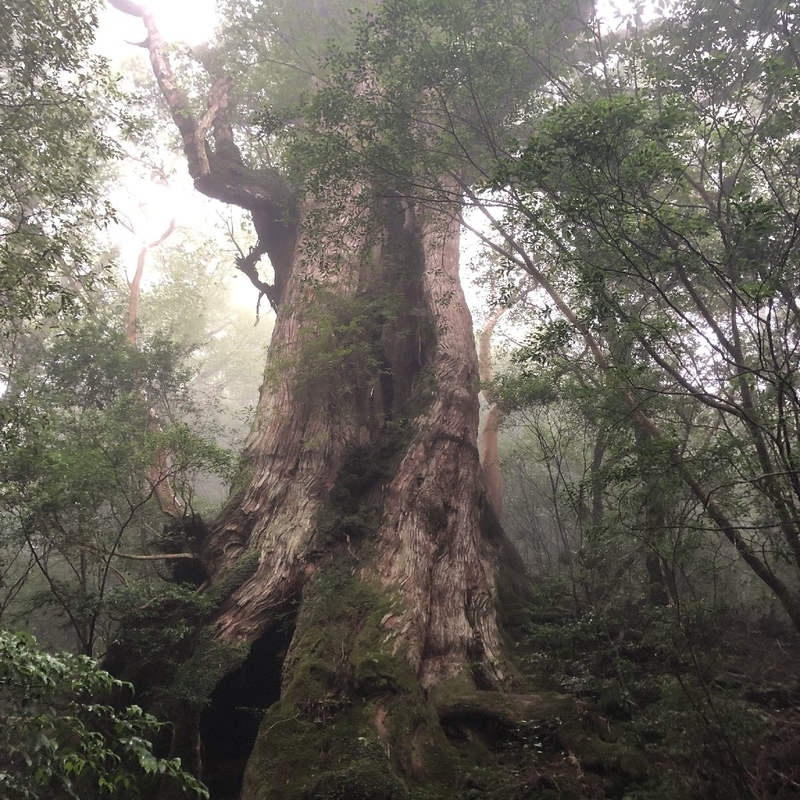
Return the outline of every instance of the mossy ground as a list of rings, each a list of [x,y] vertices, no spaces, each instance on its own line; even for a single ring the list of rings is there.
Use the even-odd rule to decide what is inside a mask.
[[[571,698],[554,693],[515,695],[474,690],[468,668],[462,677],[435,691],[425,693],[401,652],[392,652],[392,642],[380,621],[395,609],[395,600],[361,578],[355,561],[344,561],[314,577],[303,598],[296,633],[284,667],[285,682],[280,700],[265,713],[245,778],[245,797],[261,800],[431,800],[570,797],[579,798],[620,796],[617,787],[643,777],[645,766],[617,743],[603,741],[597,721]]]
[[[406,787],[399,776],[414,768],[415,755],[406,735],[427,726],[429,714],[418,681],[401,654],[393,655],[380,621],[393,609],[393,600],[355,575],[356,562],[347,559],[314,578],[304,594],[296,633],[283,670],[288,677],[280,700],[266,713],[246,779],[253,797],[276,798],[396,798],[406,797]],[[447,742],[440,734],[442,747]]]
[[[581,798],[622,797],[623,788],[641,781],[645,771],[640,759],[608,737],[602,725],[575,699],[553,691],[549,682],[526,676],[521,664],[509,659],[509,678],[504,692],[476,690],[474,670],[468,666],[446,685],[424,692],[404,653],[382,624],[387,616],[400,612],[399,600],[376,581],[368,580],[371,537],[368,529],[360,540],[353,531],[343,541],[328,529],[316,568],[291,612],[291,644],[284,660],[282,686],[278,687],[279,656],[275,656],[272,699],[262,704],[263,716],[244,779],[244,796],[251,800],[469,800],[517,798]],[[193,764],[203,720],[229,719],[220,704],[254,707],[246,686],[225,699],[215,689],[222,679],[255,681],[259,666],[247,654],[249,647],[220,644],[203,625],[209,614],[256,566],[252,555],[242,560],[209,590],[196,597],[195,624],[180,637],[183,656],[170,660],[167,652],[145,654],[170,661],[172,680],[162,684],[158,695],[163,709],[171,704],[174,724],[171,752]],[[513,564],[503,583],[501,615],[509,652],[531,618],[532,602]],[[355,513],[376,484],[372,472],[359,469],[364,459],[355,458],[337,495],[336,512]],[[224,756],[206,751],[201,760],[214,771],[216,798],[236,797],[246,754],[241,755],[238,777],[224,778]],[[211,717],[202,708],[213,697]],[[389,461],[394,449],[387,447],[384,454]]]

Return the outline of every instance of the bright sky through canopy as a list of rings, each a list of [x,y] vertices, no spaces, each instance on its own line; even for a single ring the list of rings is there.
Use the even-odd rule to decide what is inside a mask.
[[[169,41],[182,41],[190,45],[196,45],[211,39],[217,20],[217,15],[215,7],[215,0],[151,0],[150,5],[157,17],[163,35]]]
[[[195,46],[211,39],[218,20],[215,0],[150,0],[149,4],[155,13],[162,33],[168,42],[183,42],[191,46]],[[100,52],[112,59],[119,57],[121,44],[124,40],[135,42],[140,33],[144,37],[144,29],[141,22],[130,16],[124,14],[106,4],[101,16],[97,47]]]
[[[218,20],[215,0],[150,0],[150,6],[156,14],[162,33],[167,41],[176,42],[183,42],[191,46],[207,41],[211,38]],[[635,0],[596,0],[597,15],[611,28],[616,27],[622,17],[632,14],[636,4]],[[104,19],[100,37],[113,24],[118,31],[121,25],[127,25],[130,31],[130,19],[112,9],[106,8],[106,15],[115,18],[115,24],[109,19]],[[653,17],[652,2],[640,2],[645,22]]]

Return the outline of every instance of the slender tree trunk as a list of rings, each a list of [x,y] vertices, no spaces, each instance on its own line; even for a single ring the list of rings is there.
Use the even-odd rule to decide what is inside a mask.
[[[488,499],[493,507],[498,519],[502,520],[503,506],[503,492],[502,473],[499,457],[499,430],[501,419],[501,410],[494,397],[491,386],[494,376],[492,349],[492,339],[497,325],[509,309],[528,296],[533,288],[530,279],[523,279],[511,296],[506,298],[504,303],[500,304],[493,287],[492,296],[494,308],[484,325],[478,339],[478,352],[479,372],[483,395],[488,405],[479,442],[480,457]]]
[[[712,491],[696,477],[690,466],[683,459],[653,420],[644,413],[636,399],[627,388],[619,385],[620,401],[630,410],[631,425],[667,448],[672,454],[670,462],[675,472],[691,491],[715,525],[735,549],[740,558],[777,597],[796,629],[800,632],[800,596],[795,587],[773,571],[771,566],[751,544],[738,525],[717,502]],[[523,246],[498,225],[489,210],[468,188],[464,187],[474,204],[498,230],[507,248],[508,252],[477,230],[472,229],[487,245],[511,260],[535,279],[540,287],[547,293],[566,320],[584,340],[599,370],[605,378],[617,383],[613,369],[600,343],[565,300],[554,285],[529,256]],[[642,340],[641,343],[658,362],[658,355]]]
[[[148,255],[153,248],[157,247],[169,238],[175,230],[175,219],[172,218],[162,233],[151,242],[143,242],[137,258],[137,265],[132,279],[128,282],[129,294],[126,324],[126,342],[135,348],[138,343],[139,306],[141,293],[141,286]],[[157,499],[162,512],[173,519],[180,519],[186,510],[175,494],[170,478],[171,470],[171,460],[169,454],[165,449],[156,453],[152,463],[145,468],[145,477]],[[161,429],[156,409],[150,408],[150,425],[153,432]],[[136,233],[131,226],[131,232]]]
[[[643,496],[642,503],[644,534],[647,550],[645,554],[645,566],[648,578],[648,599],[650,604],[664,606],[675,603],[675,588],[674,573],[663,555],[667,526],[667,512],[662,495],[660,466],[652,463],[652,456],[648,460],[647,447],[653,435],[634,423],[634,433],[637,449],[637,464]]]
[[[137,257],[137,265],[132,279],[128,282],[129,290],[129,298],[126,322],[126,341],[133,346],[137,346],[139,306],[141,291],[141,286],[148,255],[153,248],[157,247],[169,238],[175,230],[175,220],[173,217],[161,234],[151,242],[143,242]],[[132,226],[128,229],[135,234]]]
[[[492,338],[496,325],[508,309],[508,306],[498,306],[488,318],[479,336],[479,368],[483,394],[488,404],[480,442],[480,456],[488,497],[497,515],[501,520],[503,508],[502,473],[500,468],[498,440],[500,420],[500,408],[493,398],[489,385],[494,378],[494,373],[491,348]]]

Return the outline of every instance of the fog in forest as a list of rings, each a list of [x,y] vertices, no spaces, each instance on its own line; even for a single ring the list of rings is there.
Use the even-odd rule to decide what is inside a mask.
[[[790,0],[684,0],[592,5],[581,0],[173,0],[0,0],[0,613],[0,797],[18,800],[126,798],[236,800],[783,800],[800,797],[800,331],[800,11]]]

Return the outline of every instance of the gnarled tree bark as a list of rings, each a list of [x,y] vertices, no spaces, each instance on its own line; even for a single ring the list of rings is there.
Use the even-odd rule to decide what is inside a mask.
[[[386,192],[364,204],[371,187],[356,185],[324,201],[337,210],[308,225],[321,200],[297,197],[277,172],[247,168],[234,141],[226,112],[230,80],[214,76],[202,120],[195,119],[174,78],[152,15],[145,8],[113,0],[115,7],[143,18],[153,71],[182,138],[189,171],[199,192],[251,211],[259,240],[245,266],[252,274],[258,256],[268,253],[276,277],[270,286],[254,281],[277,310],[265,381],[245,453],[246,471],[202,548],[209,575],[206,588],[220,599],[209,625],[213,642],[249,646],[269,639],[289,611],[294,621],[278,699],[266,713],[243,780],[242,798],[403,797],[407,785],[432,782],[441,787],[454,786],[459,770],[431,699],[441,691],[469,692],[471,709],[481,691],[503,689],[508,672],[498,620],[497,569],[506,566],[505,594],[523,572],[520,560],[501,533],[486,497],[477,447],[479,377],[472,322],[459,281],[460,195],[456,180],[443,180],[438,192],[412,199]],[[200,761],[196,731],[204,719],[194,710],[177,726],[175,752]]]

